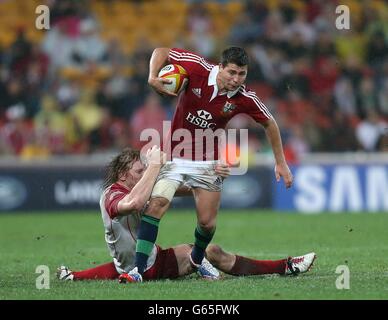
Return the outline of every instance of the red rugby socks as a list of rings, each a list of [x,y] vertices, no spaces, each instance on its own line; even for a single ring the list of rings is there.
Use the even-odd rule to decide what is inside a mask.
[[[103,264],[96,267],[81,271],[73,271],[72,273],[74,276],[74,280],[103,280],[116,279],[119,277],[119,273],[117,271],[113,262]]]
[[[248,258],[236,255],[236,260],[234,265],[230,271],[225,273],[237,276],[250,275],[275,274],[273,273],[283,274],[285,273],[286,263],[287,259],[277,260],[255,260]]]

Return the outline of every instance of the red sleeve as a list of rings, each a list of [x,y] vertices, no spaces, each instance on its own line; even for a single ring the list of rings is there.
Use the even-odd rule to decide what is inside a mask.
[[[247,114],[251,117],[257,122],[260,123],[264,123],[270,119],[274,118],[265,105],[257,96],[255,92],[251,91],[246,91],[244,88],[241,92],[243,96],[242,100],[242,104],[244,107],[242,112]]]
[[[169,61],[173,64],[177,64],[181,66],[186,70],[189,75],[194,73],[198,73],[203,74],[204,70],[209,71],[215,66],[208,62],[204,58],[198,55],[188,51],[181,49],[175,48],[171,48],[169,54]]]
[[[118,191],[113,191],[115,192],[109,192],[106,197],[105,202],[105,208],[107,212],[111,219],[115,218],[118,214],[118,204],[126,195],[126,193]]]

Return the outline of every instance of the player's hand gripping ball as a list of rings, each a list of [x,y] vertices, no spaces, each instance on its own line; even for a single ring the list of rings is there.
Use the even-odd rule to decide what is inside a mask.
[[[178,93],[185,89],[186,84],[187,86],[188,79],[188,75],[186,71],[182,66],[175,64],[170,64],[165,66],[159,71],[158,77],[166,79],[171,80],[171,83],[165,83],[164,86],[167,90],[174,93]]]

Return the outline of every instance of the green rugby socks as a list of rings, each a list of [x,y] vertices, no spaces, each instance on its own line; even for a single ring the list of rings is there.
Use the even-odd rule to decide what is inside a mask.
[[[156,241],[160,219],[155,218],[147,215],[143,215],[142,218],[138,234],[136,249],[135,264],[138,268],[138,272],[142,275],[147,267],[147,261],[152,251],[154,245]]]
[[[205,254],[206,249],[208,245],[211,241],[215,232],[215,229],[211,232],[210,233],[199,226],[197,226],[194,233],[195,237],[195,241],[194,246],[191,253],[191,258],[194,263],[199,265],[201,264]]]

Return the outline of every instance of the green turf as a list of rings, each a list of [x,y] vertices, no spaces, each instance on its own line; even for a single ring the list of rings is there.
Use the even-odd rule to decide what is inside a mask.
[[[0,299],[213,299],[350,299],[388,299],[388,214],[336,214],[304,215],[241,210],[237,211],[220,211],[216,235],[213,241],[228,250],[259,259],[278,259],[290,255],[297,255],[314,250],[318,256],[314,269],[309,273],[295,277],[267,276],[255,276],[240,278],[227,276],[219,282],[207,282],[191,276],[175,281],[159,281],[137,284],[121,285],[114,281],[59,282],[55,277],[55,268],[63,263],[74,269],[84,269],[110,260],[105,244],[102,222],[98,213],[84,212],[40,214],[0,214],[0,261],[1,265],[0,284]],[[161,223],[158,243],[165,247],[184,242],[192,242],[195,223],[195,214],[185,211],[170,211]],[[337,290],[335,284],[338,276],[335,272],[338,265],[348,265],[350,272],[350,290]],[[50,272],[50,290],[37,290],[36,281],[38,275],[35,271],[38,265],[48,265]]]

